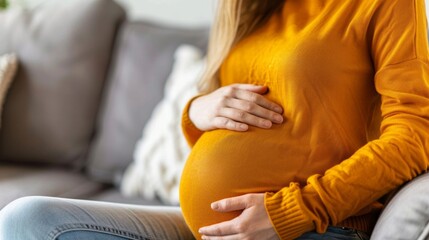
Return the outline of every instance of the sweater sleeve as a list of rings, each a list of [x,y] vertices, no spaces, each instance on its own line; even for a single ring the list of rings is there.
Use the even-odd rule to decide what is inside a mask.
[[[372,15],[368,25],[367,35],[369,50],[372,56],[375,70],[374,81],[375,87],[381,98],[382,119],[379,138],[368,143],[362,147],[349,158],[320,175],[314,175],[307,179],[307,185],[301,187],[295,182],[276,193],[266,193],[265,198],[266,209],[277,232],[282,239],[293,239],[308,231],[315,229],[319,232],[325,232],[328,225],[337,223],[355,214],[387,193],[427,170],[429,162],[429,77],[428,44],[424,0],[380,0]]]
[[[200,130],[194,125],[189,117],[189,109],[192,102],[197,98],[201,96],[202,95],[198,95],[189,100],[184,109],[182,113],[182,117],[181,122],[182,130],[185,137],[189,146],[193,147],[199,138],[204,132]]]

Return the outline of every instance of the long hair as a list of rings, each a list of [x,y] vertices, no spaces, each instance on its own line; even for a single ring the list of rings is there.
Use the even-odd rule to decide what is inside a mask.
[[[215,19],[211,30],[207,54],[207,66],[199,83],[199,88],[200,92],[205,93],[211,92],[219,87],[219,83],[218,74],[220,66],[227,56],[232,47],[239,41],[253,30],[258,27],[267,20],[267,18],[286,0],[219,0]]]

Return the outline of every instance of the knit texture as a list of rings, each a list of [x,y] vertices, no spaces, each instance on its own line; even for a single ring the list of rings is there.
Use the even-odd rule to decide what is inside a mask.
[[[265,97],[283,106],[285,122],[268,129],[252,127],[246,132],[236,132],[222,129],[199,133],[184,114],[183,127],[189,142],[194,145],[183,172],[180,190],[181,205],[186,220],[196,236],[199,227],[232,219],[241,213],[215,214],[210,208],[210,203],[223,198],[258,192],[266,193],[265,204],[271,221],[281,239],[293,239],[310,230],[323,233],[329,225],[344,225],[366,230],[371,229],[381,205],[377,199],[425,171],[429,165],[429,70],[427,29],[424,0],[363,0],[359,1],[309,0],[288,0],[265,24],[243,39],[234,47],[222,65],[220,72],[220,81],[222,86],[238,83],[249,83],[268,86],[269,92]]]
[[[14,54],[6,54],[1,56],[0,57],[0,118],[2,112],[7,93],[14,79],[16,73],[18,69],[18,60],[16,55]],[[1,117],[0,119],[0,126],[1,124]]]

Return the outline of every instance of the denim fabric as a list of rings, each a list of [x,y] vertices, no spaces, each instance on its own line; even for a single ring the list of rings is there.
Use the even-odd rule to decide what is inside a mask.
[[[126,238],[115,235],[105,233],[95,232],[84,230],[80,230],[78,231],[74,231],[66,232],[58,236],[57,240],[129,240],[129,238]]]
[[[0,240],[117,240],[183,240],[194,239],[185,222],[178,207],[161,207],[130,205],[100,202],[44,197],[25,197],[12,202],[0,211]],[[322,234],[311,232],[303,235],[297,240],[317,240],[321,239],[338,240],[369,240],[368,236],[361,232],[351,229],[335,227],[329,227],[326,233]]]
[[[366,233],[352,229],[348,228],[336,227],[328,227],[327,231],[325,233],[321,234],[320,234],[316,232],[311,232],[304,234],[296,240],[350,240],[367,240],[371,239],[369,237]]]
[[[318,234],[313,232],[305,234],[295,240],[318,240],[322,239],[329,240],[370,240],[367,234],[351,229],[344,229],[333,227],[329,227],[325,234]],[[128,240],[128,238],[124,238],[108,234],[101,234],[96,232],[76,231],[70,231],[72,232],[67,232],[59,236],[57,240],[79,240],[83,239],[100,240]]]
[[[96,239],[109,240],[156,240],[160,239],[179,240],[193,239],[192,233],[189,231],[178,207],[161,207],[130,205],[78,200],[44,197],[25,197],[12,202],[0,211],[0,240],[58,240],[85,239],[92,240]]]

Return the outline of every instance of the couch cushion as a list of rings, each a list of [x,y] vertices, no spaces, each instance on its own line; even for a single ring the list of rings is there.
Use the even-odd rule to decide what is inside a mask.
[[[383,211],[378,221],[371,237],[371,239],[387,239],[391,240],[408,239],[429,239],[429,172],[408,183],[396,194]]]
[[[180,45],[186,43],[191,44],[204,49],[207,41],[208,29],[189,30],[169,28],[143,22],[134,22],[123,25],[117,47],[107,91],[103,101],[104,105],[99,120],[98,131],[90,152],[88,169],[91,176],[100,181],[107,182],[112,182],[116,174],[121,174],[128,164],[132,161],[135,144],[140,137],[144,126],[157,102],[161,101],[163,94],[164,84],[172,68],[174,50]]]
[[[116,33],[119,24],[125,16],[124,11],[115,2],[106,0],[67,0],[63,1],[53,1],[31,10],[14,9],[0,13],[0,54],[7,52],[17,52],[21,65],[16,79],[11,88],[5,105],[2,130],[0,136],[0,157],[1,161],[40,162],[66,164],[76,163],[86,154],[93,132],[102,89],[104,83]]]
[[[159,200],[157,199],[148,199],[137,197],[130,197],[124,196],[120,193],[118,189],[112,188],[110,188],[92,195],[88,198],[90,200],[101,201],[119,203],[129,204],[146,205],[156,206],[161,205],[166,205]]]
[[[62,197],[73,198],[87,198],[93,194],[104,189],[104,186],[89,180],[83,174],[64,169],[54,168],[23,166],[2,165],[0,167],[0,209],[15,199],[26,196],[36,195]]]

